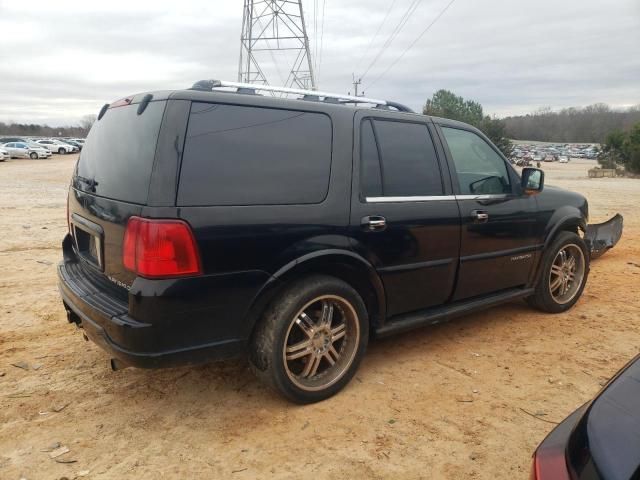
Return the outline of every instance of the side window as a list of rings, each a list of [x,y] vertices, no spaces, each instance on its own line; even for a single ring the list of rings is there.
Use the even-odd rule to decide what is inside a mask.
[[[180,175],[178,194],[178,205],[182,206],[311,204],[323,202],[327,194],[329,183],[332,147],[332,126],[330,118],[325,114],[301,111],[193,102],[191,108]]]
[[[435,196],[444,194],[440,170],[435,151],[427,126],[423,124],[380,120],[373,120],[363,122],[361,136],[362,192],[366,197],[379,196]]]
[[[488,145],[486,141],[473,132],[447,127],[442,127],[443,132],[456,168],[461,194],[503,194],[512,192],[506,165],[503,159]]]
[[[10,148],[14,148],[15,146],[16,145],[12,142],[9,143],[8,144],[7,142],[6,147]]]

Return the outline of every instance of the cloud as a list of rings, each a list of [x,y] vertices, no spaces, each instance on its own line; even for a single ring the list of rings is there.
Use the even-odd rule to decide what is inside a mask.
[[[450,0],[422,0],[392,43],[368,71],[361,84],[368,96],[393,99],[418,109],[440,87],[481,102],[487,113],[501,115],[526,113],[542,106],[563,107],[605,102],[615,106],[640,103],[640,59],[636,52],[640,41],[640,4],[635,0],[619,0],[614,7],[596,0],[484,1],[456,0],[446,13],[392,69],[381,75],[446,5]],[[84,114],[97,112],[101,105],[135,92],[188,87],[201,78],[236,79],[242,14],[241,2],[216,1],[170,2],[137,2],[114,0],[108,2],[64,1],[0,2],[0,121],[45,122],[55,125],[76,123]],[[314,1],[303,1],[312,50],[322,57],[316,61],[321,90],[345,92],[353,89],[350,77],[364,73],[412,1],[397,0],[371,49],[366,49],[390,6],[388,0],[318,1],[319,9],[325,1],[324,35],[320,35],[321,19],[314,20]],[[281,83],[280,77],[286,77],[286,53],[276,53],[273,58],[265,52],[262,61],[271,83]]]

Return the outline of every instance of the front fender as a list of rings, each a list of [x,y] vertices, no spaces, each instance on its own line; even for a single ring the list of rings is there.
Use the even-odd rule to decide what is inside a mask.
[[[579,229],[585,232],[587,224],[586,219],[581,210],[573,206],[565,206],[556,210],[547,223],[545,230],[545,234],[544,249],[548,248],[555,237],[560,231],[567,230],[576,231]]]

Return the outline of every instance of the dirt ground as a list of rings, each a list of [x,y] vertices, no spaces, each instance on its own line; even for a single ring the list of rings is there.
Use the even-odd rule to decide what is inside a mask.
[[[592,221],[602,221],[618,211],[625,216],[625,233],[618,247],[594,262],[584,295],[574,309],[562,315],[542,315],[517,302],[442,325],[372,343],[357,376],[340,395],[319,404],[303,407],[291,405],[259,384],[242,361],[156,371],[129,369],[111,372],[107,354],[83,339],[80,331],[67,323],[57,292],[55,270],[64,233],[66,189],[75,158],[55,156],[49,161],[15,160],[0,164],[0,479],[119,478],[154,479],[165,478],[344,478],[507,479],[528,478],[531,452],[556,423],[596,393],[604,381],[638,352],[640,343],[640,179],[586,179],[586,170],[594,163],[576,160],[567,165],[545,164],[547,182],[579,191],[589,198]],[[53,459],[48,451],[58,443],[70,451]]]

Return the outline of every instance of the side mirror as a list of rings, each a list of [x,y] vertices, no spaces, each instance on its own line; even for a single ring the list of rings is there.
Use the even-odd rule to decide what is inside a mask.
[[[541,169],[530,167],[526,167],[522,169],[521,178],[521,186],[525,193],[530,194],[540,193],[543,189],[544,183],[544,173]]]

